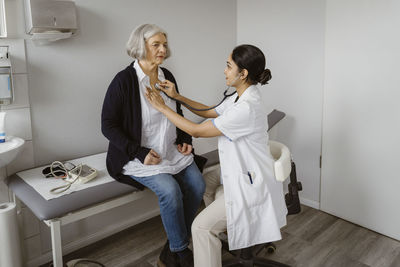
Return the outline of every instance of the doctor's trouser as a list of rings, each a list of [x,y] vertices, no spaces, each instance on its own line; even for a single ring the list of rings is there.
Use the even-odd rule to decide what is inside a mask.
[[[205,202],[206,207],[195,219],[192,225],[192,235],[194,259],[194,267],[218,267],[222,266],[221,257],[221,251],[222,245],[220,239],[218,238],[218,234],[225,231],[227,227],[225,204],[223,188],[220,182],[220,175],[219,164],[217,168],[203,175],[206,185],[206,190],[203,198]]]

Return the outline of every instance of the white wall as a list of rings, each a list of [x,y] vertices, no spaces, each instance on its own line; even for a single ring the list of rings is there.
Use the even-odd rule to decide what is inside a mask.
[[[272,79],[268,85],[262,87],[263,97],[269,108],[275,108],[285,112],[287,116],[280,124],[278,138],[290,148],[296,163],[298,179],[303,183],[303,190],[300,194],[302,203],[318,208],[319,204],[320,175],[319,162],[321,143],[321,130],[324,69],[324,36],[325,14],[325,1],[313,0],[292,1],[288,0],[275,1],[271,0],[256,0],[250,1],[238,0],[237,13],[237,44],[250,43],[259,46],[265,54],[267,59],[267,64],[272,73]]]
[[[157,0],[143,1],[113,0],[76,0],[79,23],[79,31],[75,37],[46,46],[35,46],[24,32],[23,0],[6,0],[8,32],[10,38],[25,39],[27,63],[28,89],[29,93],[29,101],[26,106],[28,113],[19,117],[29,121],[19,120],[10,120],[9,125],[14,129],[29,128],[31,149],[29,165],[19,160],[9,173],[33,167],[33,157],[36,166],[47,164],[54,160],[65,160],[105,151],[107,146],[107,141],[100,132],[100,113],[105,92],[111,80],[117,72],[126,67],[131,61],[123,48],[133,28],[142,23],[157,23],[169,33],[169,43],[172,50],[172,57],[168,59],[165,65],[171,70],[178,82],[181,92],[200,101],[211,104],[220,98],[225,87],[223,72],[227,56],[236,43],[236,1],[227,0],[213,1]],[[113,232],[117,228],[121,229],[135,223],[135,218],[146,212],[152,214],[159,209],[155,199],[151,198],[70,225],[64,229],[63,235],[66,252],[70,251]],[[25,253],[32,267],[50,260],[50,246],[49,229],[26,209],[23,216]],[[216,147],[215,140],[195,140],[196,149],[200,154]],[[30,131],[30,110],[32,115],[32,134]],[[187,113],[189,118],[199,121],[199,118]],[[0,194],[6,194],[6,190],[0,188]],[[5,175],[4,168],[0,174]],[[139,205],[140,209],[133,207]]]
[[[400,215],[398,211],[400,181],[398,167],[400,140],[400,121],[399,117],[400,111],[399,101],[400,97],[399,85],[400,37],[398,33],[400,26],[400,1],[358,0],[349,1],[341,0],[327,0],[326,54],[326,74],[324,104],[323,151],[321,206],[323,210],[399,240],[400,236]]]

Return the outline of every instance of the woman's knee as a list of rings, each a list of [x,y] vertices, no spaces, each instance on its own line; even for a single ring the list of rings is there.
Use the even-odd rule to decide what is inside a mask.
[[[185,182],[186,186],[190,192],[190,194],[197,198],[201,199],[202,198],[205,191],[206,185],[203,177],[201,173],[198,169],[197,166],[189,166],[184,178],[187,181]]]
[[[197,215],[194,220],[191,227],[192,231],[192,233],[196,232],[201,233],[208,232],[213,228],[211,227],[215,224],[214,219],[215,219],[213,215],[212,217],[212,212],[206,208]]]
[[[213,202],[199,213],[194,220],[192,224],[192,231],[202,232],[206,231],[210,232],[223,232],[226,228],[226,222],[225,203],[224,198],[220,197]]]
[[[177,183],[174,183],[166,185],[159,189],[159,191],[157,194],[159,200],[163,205],[167,205],[171,207],[177,207],[182,206],[182,193],[180,188],[178,184]]]
[[[195,176],[193,180],[194,180],[194,186],[193,186],[195,190],[194,191],[201,197],[202,197],[204,193],[206,188],[206,184],[204,179],[203,176],[200,171],[197,172],[193,174]]]
[[[202,175],[201,176],[201,172],[198,178],[197,182],[194,188],[194,191],[197,197],[202,198],[205,192],[206,187],[205,182]]]
[[[204,224],[203,218],[199,218],[201,217],[201,213],[195,217],[195,218],[191,226],[191,229],[192,235],[198,234],[204,232],[206,230],[207,232],[207,230]]]

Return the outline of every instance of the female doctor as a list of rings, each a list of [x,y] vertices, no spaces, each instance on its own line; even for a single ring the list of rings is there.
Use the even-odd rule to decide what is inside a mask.
[[[267,132],[268,128],[267,115],[257,83],[266,84],[271,78],[270,70],[265,68],[265,57],[261,50],[251,45],[240,45],[233,50],[228,59],[224,73],[226,78],[226,84],[236,88],[236,93],[227,99],[219,107],[206,111],[191,111],[205,118],[214,118],[200,124],[193,123],[178,114],[166,105],[158,91],[148,88],[146,97],[151,104],[179,128],[195,137],[210,137],[219,136],[218,142],[221,171],[221,180],[224,188],[222,193],[198,215],[192,225],[192,231],[194,255],[194,266],[199,267],[207,267],[221,266],[221,242],[218,237],[219,233],[227,230],[230,251],[281,239],[280,228],[286,225],[286,218],[287,210],[284,199],[282,184],[275,179],[273,166],[274,162],[269,149]],[[173,83],[165,80],[161,85],[163,91],[170,96],[197,109],[203,109],[208,107],[180,95],[176,91]]]

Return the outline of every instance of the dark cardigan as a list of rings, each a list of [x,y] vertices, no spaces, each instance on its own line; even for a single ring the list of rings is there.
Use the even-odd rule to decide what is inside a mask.
[[[144,186],[128,176],[121,174],[124,165],[133,159],[138,158],[143,163],[146,156],[151,149],[141,146],[142,117],[139,87],[137,75],[132,62],[129,66],[117,74],[110,84],[106,93],[103,105],[101,117],[101,127],[103,135],[109,140],[108,150],[106,162],[107,169],[110,175],[117,181],[131,185],[139,189],[144,189]],[[176,144],[181,144],[183,143],[192,144],[192,137],[181,130],[177,128],[177,137]],[[166,79],[174,83],[178,91],[176,82],[172,74],[166,68],[161,68]],[[178,114],[182,115],[181,105],[176,102],[176,109]]]

